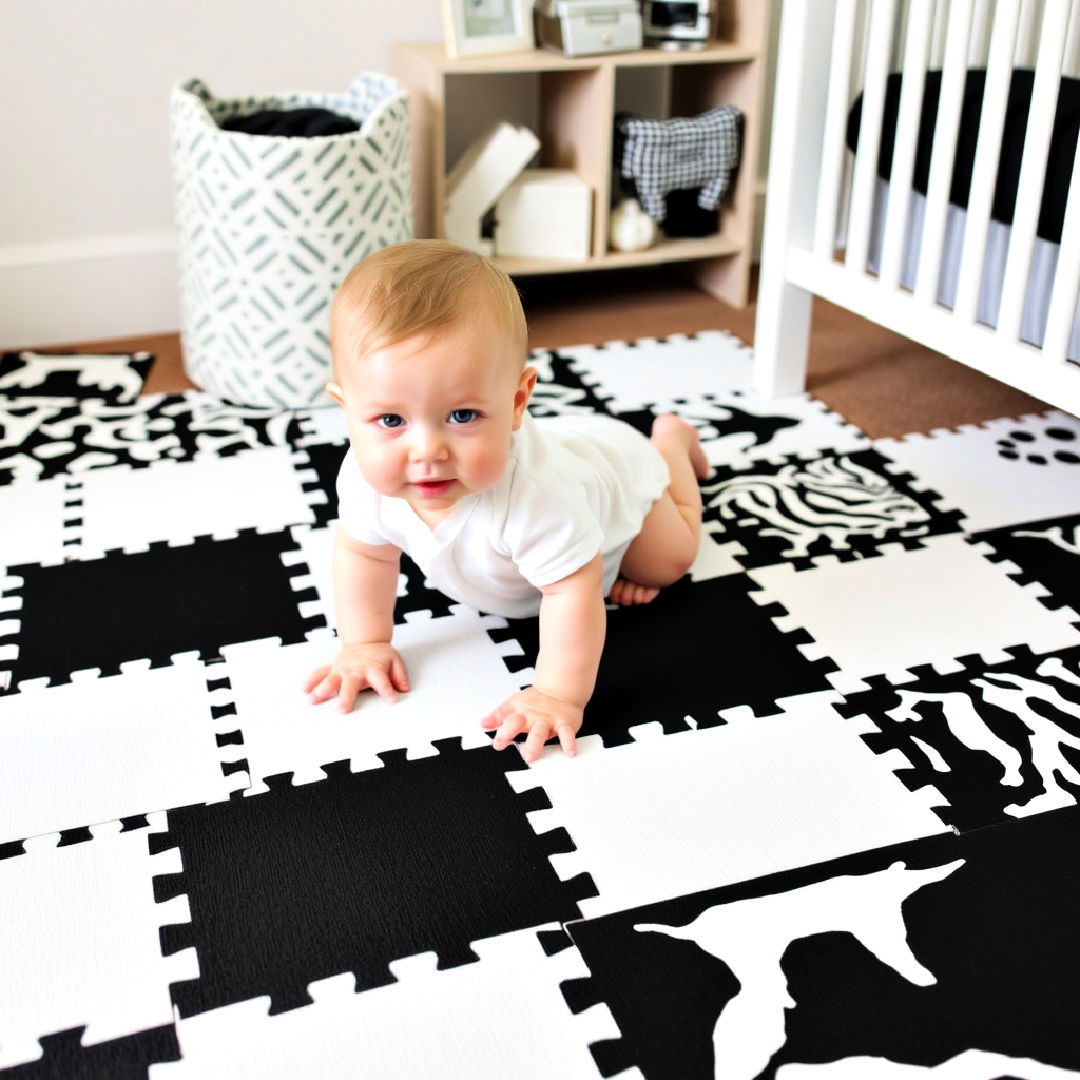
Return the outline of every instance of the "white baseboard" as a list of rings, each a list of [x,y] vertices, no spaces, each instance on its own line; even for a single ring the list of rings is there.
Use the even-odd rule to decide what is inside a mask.
[[[7,348],[92,341],[101,339],[175,331],[179,326],[176,238],[171,232],[116,235],[61,243],[0,247],[0,347]]]

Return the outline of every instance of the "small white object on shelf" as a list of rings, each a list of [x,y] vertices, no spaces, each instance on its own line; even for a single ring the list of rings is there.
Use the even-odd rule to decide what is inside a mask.
[[[636,0],[537,0],[534,9],[535,36],[541,46],[571,57],[637,50],[642,47],[642,20]]]
[[[612,249],[621,252],[634,252],[644,250],[652,246],[656,239],[658,231],[656,224],[650,216],[645,213],[637,199],[629,196],[620,200],[619,204],[611,215],[609,233],[609,242]]]
[[[492,242],[481,236],[481,220],[539,149],[540,143],[535,134],[527,128],[507,122],[502,122],[471,144],[447,175],[444,215],[444,232],[447,239],[480,254],[491,256],[494,249]]]
[[[500,256],[587,260],[591,253],[592,207],[592,189],[574,171],[562,169],[528,169],[521,173],[496,203],[495,255]]]

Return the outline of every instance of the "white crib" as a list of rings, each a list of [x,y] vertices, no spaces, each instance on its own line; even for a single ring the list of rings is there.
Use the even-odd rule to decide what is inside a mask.
[[[1080,413],[1080,319],[1077,314],[1080,273],[1080,152],[1071,161],[1060,244],[1048,244],[1036,235],[1062,75],[1075,76],[1080,55],[1080,0],[786,0],[781,28],[755,339],[755,388],[773,396],[804,389],[812,296],[819,296],[1071,413]],[[991,219],[1010,81],[1017,67],[1035,68],[1013,219],[1008,226]],[[949,202],[965,78],[974,67],[985,68],[985,84],[966,211]],[[940,96],[925,196],[913,190],[916,143],[927,70],[940,69]],[[889,71],[902,72],[889,182],[877,175],[886,88]],[[859,91],[863,94],[857,151],[852,155],[844,143],[849,107]]]

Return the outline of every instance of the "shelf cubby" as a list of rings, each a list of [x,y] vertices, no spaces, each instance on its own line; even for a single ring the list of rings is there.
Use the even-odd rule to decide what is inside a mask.
[[[732,37],[693,51],[644,50],[576,58],[541,50],[456,60],[448,58],[442,43],[397,43],[394,52],[394,71],[409,93],[411,124],[415,235],[441,236],[445,173],[468,144],[499,119],[524,124],[536,132],[542,145],[534,165],[573,169],[593,190],[592,255],[585,261],[515,258],[495,258],[510,274],[523,276],[670,263],[688,263],[703,289],[736,306],[747,303],[754,220],[754,177],[761,106],[767,5],[739,0],[727,4],[721,24]],[[717,104],[735,104],[743,114],[741,165],[721,208],[719,233],[711,236],[681,239],[664,238],[645,251],[626,253],[608,250],[609,217],[617,178],[612,175],[614,112],[627,107],[655,117],[696,115]]]

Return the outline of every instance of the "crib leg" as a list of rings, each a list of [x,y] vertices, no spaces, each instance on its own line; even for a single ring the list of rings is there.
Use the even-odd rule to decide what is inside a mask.
[[[766,396],[775,397],[801,392],[805,387],[813,294],[783,280],[783,272],[767,272],[764,259],[759,282],[754,345],[754,390]],[[781,266],[778,259],[773,265]]]

